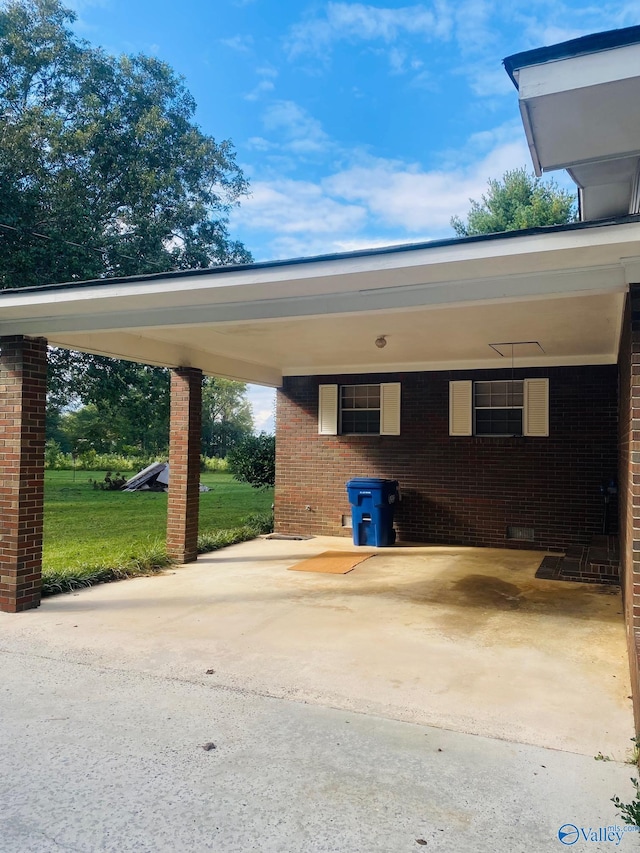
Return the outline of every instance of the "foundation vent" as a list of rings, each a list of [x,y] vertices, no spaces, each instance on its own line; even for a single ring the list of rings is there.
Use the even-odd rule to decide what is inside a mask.
[[[530,541],[535,541],[535,532],[534,528],[515,526],[508,526],[506,538],[509,540]]]
[[[342,515],[342,521],[341,523],[343,528],[352,528],[352,518],[351,514],[347,515]]]

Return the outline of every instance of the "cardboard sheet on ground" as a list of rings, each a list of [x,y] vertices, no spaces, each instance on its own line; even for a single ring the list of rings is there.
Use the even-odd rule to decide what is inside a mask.
[[[346,551],[327,551],[289,567],[289,571],[298,571],[337,574],[345,574],[349,572],[358,565],[373,556],[375,554],[370,552],[362,553],[357,553]]]

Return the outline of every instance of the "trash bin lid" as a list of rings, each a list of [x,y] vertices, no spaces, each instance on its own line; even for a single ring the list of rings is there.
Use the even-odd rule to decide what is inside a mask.
[[[398,486],[398,481],[384,478],[375,478],[359,477],[349,480],[346,484],[346,488],[362,488],[369,489],[378,487],[378,488],[386,486],[389,487],[393,486],[394,488]]]

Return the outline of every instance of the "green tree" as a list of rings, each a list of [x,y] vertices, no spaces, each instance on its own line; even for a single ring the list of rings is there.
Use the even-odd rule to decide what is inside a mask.
[[[480,202],[470,199],[471,206],[466,223],[458,216],[453,216],[450,222],[456,234],[461,237],[524,229],[533,227],[571,223],[577,219],[576,197],[567,191],[559,188],[554,180],[545,182],[523,168],[505,172],[501,180],[489,179],[487,192],[482,197]]]
[[[125,446],[132,447],[145,454],[158,454],[166,452],[168,440],[169,402],[169,372],[165,369],[54,348],[49,354],[52,379],[50,387],[51,406],[48,415],[48,437],[56,440],[66,449],[68,442],[64,435],[65,422],[73,425],[77,438],[90,438],[77,432],[84,426],[89,427],[89,413],[95,413],[94,421],[103,421],[102,430],[94,423],[91,429],[92,447],[98,451],[107,450],[122,451]],[[71,404],[77,411],[56,416],[60,409]]]
[[[263,433],[258,436],[252,436],[248,437],[232,449],[228,457],[229,467],[235,478],[241,482],[246,482],[255,488],[264,488],[275,485],[275,436]]]
[[[0,218],[2,238],[0,257],[0,286],[13,287],[249,261],[250,255],[241,244],[231,240],[227,230],[228,211],[248,189],[229,139],[219,142],[202,132],[194,121],[195,104],[183,81],[167,64],[145,55],[114,57],[78,38],[70,28],[76,16],[57,0],[9,0],[0,11]]]
[[[95,405],[90,404],[75,411],[66,412],[60,417],[57,429],[57,440],[63,452],[80,453],[87,450],[94,450],[98,453],[106,453],[119,450],[119,445],[121,438],[118,423],[112,419],[107,420]]]
[[[254,426],[251,407],[247,397],[246,383],[220,378],[206,378],[203,383],[202,396],[202,452],[208,456],[225,457],[234,446],[252,434]]]
[[[167,64],[147,56],[113,56],[77,37],[71,28],[76,16],[58,0],[5,0],[0,7],[0,287],[5,288],[247,262],[252,259],[247,249],[228,235],[228,213],[249,190],[229,140],[219,141],[201,131],[195,121],[195,104],[183,81]],[[130,425],[129,441],[152,453],[167,441],[167,371],[75,353],[52,350],[50,361],[49,423],[52,431],[64,407],[93,403],[101,415]]]

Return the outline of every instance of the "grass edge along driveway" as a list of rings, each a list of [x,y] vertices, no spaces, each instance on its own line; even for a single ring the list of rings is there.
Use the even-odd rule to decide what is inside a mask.
[[[104,472],[45,471],[45,505],[43,571],[43,595],[52,594],[102,582],[158,572],[172,564],[165,549],[167,494],[151,492],[109,492],[95,489],[89,481],[104,479]],[[200,495],[199,554],[252,538],[271,529],[273,490],[258,490],[236,481],[227,472],[202,473],[201,480],[211,490]]]

